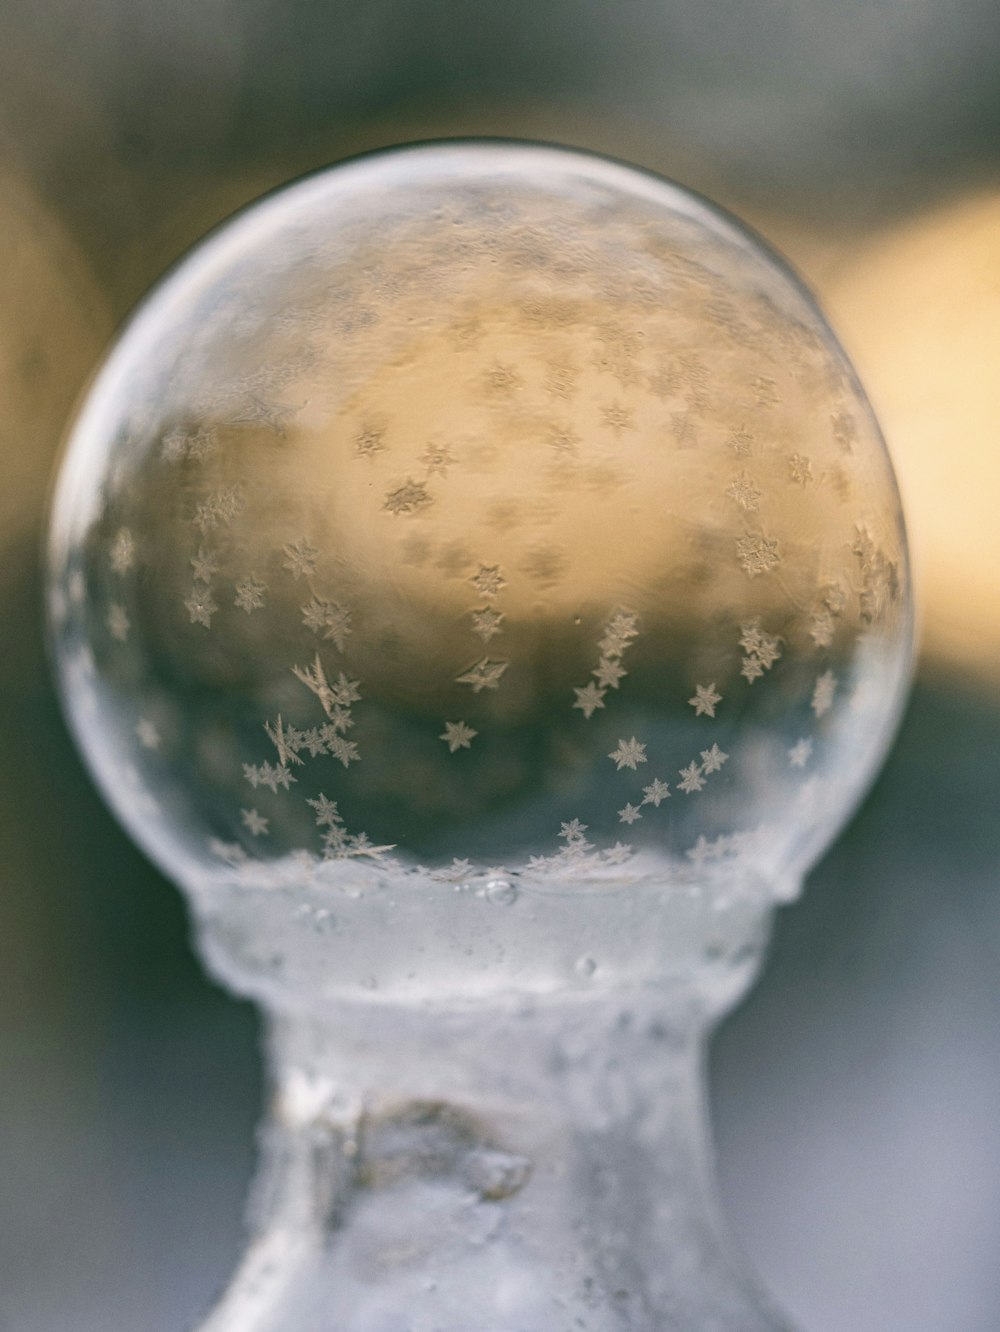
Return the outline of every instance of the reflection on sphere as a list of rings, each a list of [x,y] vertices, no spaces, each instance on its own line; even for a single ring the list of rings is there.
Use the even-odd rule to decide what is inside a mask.
[[[843,356],[807,295],[753,237],[674,185],[583,154],[532,146],[455,143],[362,158],[294,185],[243,213],[198,248],[152,295],[118,343],[77,424],[57,498],[52,543],[54,635],[71,713],[94,769],[132,829],[160,863],[186,881],[359,883],[407,874],[516,895],[519,884],[741,877],[782,892],[837,829],[881,755],[907,668],[910,619],[904,539],[893,477],[872,415]]]

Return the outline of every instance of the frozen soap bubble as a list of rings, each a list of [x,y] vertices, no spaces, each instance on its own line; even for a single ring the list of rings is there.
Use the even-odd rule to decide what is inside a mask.
[[[787,896],[862,793],[888,741],[908,674],[911,616],[904,532],[893,474],[874,419],[849,365],[808,294],[753,235],[670,182],[587,154],[541,146],[470,142],[420,146],[357,159],[292,185],[245,210],[198,246],[148,297],[114,348],[75,425],[56,497],[51,538],[52,633],[69,712],[87,758],[117,811],[154,860],[193,890],[220,881],[248,886],[433,881],[471,887],[498,910],[534,885],[735,879]]]

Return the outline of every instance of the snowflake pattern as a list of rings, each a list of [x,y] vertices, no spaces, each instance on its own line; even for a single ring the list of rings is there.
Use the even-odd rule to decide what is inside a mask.
[[[852,392],[845,378],[837,385],[834,363],[818,340],[791,347],[801,331],[760,302],[755,310],[725,297],[713,271],[693,263],[665,240],[645,256],[642,269],[620,284],[622,300],[609,283],[607,309],[615,308],[615,318],[596,314],[575,295],[562,300],[534,294],[535,288],[511,288],[511,305],[523,330],[538,340],[527,355],[513,357],[513,340],[497,341],[479,362],[465,352],[490,329],[489,317],[470,318],[450,329],[464,350],[455,359],[465,379],[455,389],[475,391],[478,418],[469,435],[456,435],[461,459],[486,477],[472,513],[460,514],[460,498],[450,494],[446,480],[458,470],[450,438],[419,401],[411,403],[407,421],[383,418],[376,410],[391,400],[387,395],[350,390],[357,407],[341,441],[374,508],[382,507],[387,515],[380,519],[401,555],[405,544],[427,579],[469,580],[450,627],[466,645],[452,656],[442,684],[463,683],[475,694],[500,687],[517,693],[522,678],[508,675],[508,667],[520,660],[512,619],[516,607],[500,594],[506,583],[498,566],[479,565],[479,559],[505,558],[505,570],[526,599],[535,595],[539,569],[528,565],[534,542],[546,537],[564,541],[559,489],[579,491],[596,516],[609,497],[598,473],[612,469],[613,439],[635,440],[626,433],[642,427],[642,446],[674,448],[671,433],[682,444],[703,446],[706,464],[717,468],[715,519],[706,526],[702,540],[691,542],[695,556],[707,569],[719,531],[713,523],[729,522],[731,533],[722,549],[730,580],[755,579],[793,561],[801,575],[798,527],[787,521],[797,492],[805,504],[810,494],[833,515],[836,496],[834,442],[846,452],[865,417],[851,412]],[[355,600],[342,583],[332,581],[339,559],[335,552],[320,554],[303,539],[283,548],[280,541],[316,523],[312,536],[325,530],[303,503],[298,524],[274,543],[274,552],[256,555],[257,572],[227,567],[239,552],[254,549],[221,531],[243,504],[239,489],[206,491],[225,475],[221,468],[176,468],[188,494],[187,520],[198,505],[182,564],[190,557],[194,587],[184,605],[193,625],[211,627],[221,602],[220,628],[234,622],[228,603],[248,614],[291,598],[290,638],[312,644],[285,658],[285,665],[316,699],[319,707],[285,678],[276,682],[267,722],[257,717],[268,738],[268,748],[258,730],[255,741],[260,751],[239,758],[268,756],[272,762],[244,764],[245,779],[255,788],[287,793],[297,774],[301,783],[284,803],[290,807],[315,790],[306,781],[305,772],[338,770],[323,764],[303,770],[303,761],[329,756],[346,768],[360,758],[353,735],[365,740],[364,713],[358,731],[352,712],[359,682],[336,677],[335,663],[348,664],[335,654],[372,632],[373,648],[380,634],[392,659],[403,636],[370,620],[359,602],[354,610],[355,630],[351,637],[351,612],[344,608]],[[593,603],[580,601],[576,607],[559,607],[567,623],[585,624],[579,673],[580,687],[566,689],[557,705],[567,720],[571,704],[595,730],[594,740],[636,726],[646,690],[655,688],[655,663],[663,626],[655,626],[656,639],[630,659],[628,653],[638,634],[635,615],[620,610],[597,632]],[[630,798],[617,811],[617,822],[633,825],[680,790],[688,795],[710,787],[709,800],[727,793],[734,770],[727,767],[715,789],[711,781],[732,758],[715,743],[697,751],[660,754],[657,736],[651,732],[646,737],[654,751],[645,770],[647,746],[635,737],[619,739],[609,755],[618,773],[671,770],[678,757],[692,760],[672,782],[624,777],[619,789]],[[773,578],[774,601],[766,597],[768,623],[782,630],[797,653],[812,643],[813,672],[809,683],[802,682],[804,708],[814,679],[811,708],[819,719],[848,694],[849,681],[842,692],[831,670],[815,678],[826,666],[820,653],[842,638],[845,650],[853,649],[853,622],[842,624],[823,595],[790,575],[788,588]],[[271,400],[299,381],[299,370],[292,374],[285,347],[275,363],[238,383],[220,386],[217,419],[271,425],[281,431],[295,409]],[[854,554],[859,566],[842,573],[851,615],[870,619],[882,613],[899,574],[866,531],[860,528]],[[501,224],[485,240],[496,261],[523,267],[537,250],[552,273],[571,272],[579,246],[568,228],[566,253],[548,249],[526,231],[515,245],[502,239],[510,213],[503,213]],[[586,825],[574,820],[565,825],[559,853],[535,858],[536,868],[569,874],[568,861],[590,865],[623,863],[633,852],[624,842],[598,852],[586,839]],[[780,659],[786,641],[766,631],[759,621],[744,629],[742,675],[750,684],[763,677]],[[452,756],[462,749],[477,749],[472,764],[485,755],[485,747],[471,743],[481,735],[464,720],[444,720],[446,708],[478,718],[479,703],[457,690],[453,700],[439,709],[440,741]],[[841,410],[831,415],[827,426],[822,405],[813,415],[809,431],[795,433],[783,410],[769,419],[764,411],[780,402],[786,370],[794,377],[795,411],[808,406],[805,398],[839,391]],[[524,491],[515,495],[499,483],[502,430],[533,447],[538,469],[525,477]],[[309,325],[318,330],[333,326],[356,335],[363,353],[368,331],[386,316],[367,295],[362,301],[341,300],[332,322]],[[348,832],[332,801],[335,817],[318,824],[328,855],[370,855],[371,839]],[[751,835],[732,832],[712,840],[702,834],[686,854],[697,865],[733,854]],[[740,656],[730,648],[731,661],[705,653],[702,666],[689,667],[690,675],[710,668],[727,687],[725,719],[746,700],[730,698]],[[191,427],[176,428],[161,445],[163,455],[179,461],[209,454],[208,439],[197,445]],[[129,632],[126,608],[138,617],[142,603],[127,596],[124,589],[106,615],[108,631],[123,640]],[[689,702],[696,718],[715,719],[723,698],[714,683],[698,684]],[[793,730],[784,741],[789,768],[815,767],[814,740],[802,737],[792,746]],[[694,354],[695,339],[685,320],[702,310],[715,331],[720,347],[704,342],[702,357]],[[121,533],[108,544],[103,558],[114,573],[124,573],[134,562],[134,544],[126,528],[120,530],[129,537],[122,556],[116,555]],[[269,824],[256,808],[239,809],[241,840],[266,836]],[[593,840],[601,845],[612,838],[616,814],[610,801],[601,815],[590,813]],[[395,282],[387,262],[371,275],[372,291],[396,292],[408,300],[407,280]],[[455,520],[452,531],[435,531],[418,513],[430,503]],[[489,539],[478,549],[468,544],[472,537],[458,525],[467,516],[471,530],[480,522]],[[674,339],[660,335],[657,310],[670,309]],[[662,404],[647,416],[639,383],[661,398]],[[725,722],[703,727],[701,721],[693,733],[726,737]],[[662,817],[674,826],[680,813],[697,814],[697,806],[683,812],[675,800]],[[797,661],[789,662],[776,683],[792,688]],[[467,861],[454,861],[455,877],[482,874]],[[734,638],[736,625],[731,608],[740,604],[738,589],[724,604]],[[592,343],[569,354],[582,326]],[[173,748],[182,739],[154,712]],[[297,705],[315,725],[299,728],[284,719],[300,720]],[[281,565],[299,582],[299,590],[282,582]],[[856,492],[848,459],[840,459],[844,476]],[[432,261],[431,280],[439,283],[445,270]],[[125,620],[117,632],[111,617],[118,608]],[[742,348],[750,349],[757,362],[739,361]],[[511,660],[488,658],[490,650],[503,650]],[[782,388],[767,372],[781,366]],[[234,847],[219,842],[222,856],[235,856]],[[138,723],[132,743],[147,744]],[[495,539],[495,532],[515,534],[506,544]],[[623,484],[629,485],[625,460],[619,466]],[[698,831],[696,826],[688,839],[677,844],[678,855]],[[150,722],[148,734],[160,744],[159,732]],[[777,761],[784,769],[783,745],[777,744]],[[187,586],[179,585],[176,605],[186,596]],[[310,313],[320,317],[319,292]],[[792,442],[813,455],[791,452]],[[254,448],[274,447],[265,440],[257,440]],[[823,549],[833,557],[837,539]],[[293,632],[299,614],[305,631]],[[727,384],[720,370],[730,371],[734,372]],[[804,572],[824,567],[819,559]],[[726,801],[718,800],[718,814],[723,814]],[[446,586],[449,597],[462,587]],[[308,660],[317,645],[323,654]],[[503,646],[493,643],[506,630]],[[313,403],[319,411],[324,401],[318,396]],[[740,424],[737,411],[754,430]],[[372,760],[366,751],[365,776]],[[256,798],[269,810],[266,796]],[[197,628],[189,636],[200,640]]]
[[[719,771],[730,756],[721,750],[716,742],[709,750],[701,751],[702,769],[703,773],[707,775]]]
[[[285,555],[284,568],[288,570],[296,580],[300,578],[310,578],[315,576],[320,552],[303,537],[295,542],[284,546],[283,551]]]
[[[184,601],[184,605],[188,612],[191,624],[199,624],[207,629],[211,629],[211,619],[218,609],[209,589],[203,585],[195,585],[190,594]]]
[[[457,677],[455,682],[469,685],[476,695],[483,689],[495,690],[499,687],[500,679],[508,668],[509,662],[504,660],[494,660],[483,658]]]
[[[521,387],[521,378],[511,366],[497,362],[484,375],[485,388],[494,393],[502,395],[511,394]]]
[[[737,503],[742,510],[749,512],[756,512],[759,508],[759,503],[763,493],[755,484],[746,472],[742,472],[732,480],[725,493]]]
[[[505,617],[503,613],[491,607],[486,607],[471,612],[473,625],[473,631],[485,643],[501,632],[501,625]]]
[[[386,853],[395,849],[395,844],[375,845],[365,833],[353,834],[349,833],[336,803],[321,793],[315,798],[307,798],[307,803],[314,809],[316,826],[321,829],[321,841],[324,859],[340,859],[366,857],[390,867],[398,862],[386,859]]]
[[[490,598],[496,597],[506,584],[506,580],[502,576],[499,566],[481,566],[478,571],[471,579],[476,589],[483,597]]]
[[[781,561],[778,543],[768,538],[761,532],[754,533],[748,532],[736,540],[737,557],[740,565],[751,579],[772,571]]]
[[[592,682],[583,688],[573,688],[577,699],[572,706],[583,711],[585,718],[589,720],[595,710],[605,706],[604,699],[609,688],[619,689],[620,682],[627,674],[620,660],[638,635],[638,618],[636,614],[624,609],[617,609],[605,625],[599,645],[601,652],[597,667],[590,673],[597,679],[597,685]]]
[[[254,789],[264,785],[276,794],[279,787],[287,791],[291,785],[297,780],[288,769],[280,765],[274,765],[268,762],[257,765],[243,764],[244,777]]]
[[[244,508],[244,500],[241,486],[237,483],[213,493],[200,501],[196,507],[192,522],[203,535],[220,524],[227,526]]]
[[[546,441],[555,451],[568,455],[574,455],[581,440],[579,435],[568,423],[553,422],[549,427],[546,433]]]
[[[214,553],[200,546],[195,556],[191,558],[190,563],[193,569],[193,576],[195,580],[209,584],[219,569],[217,558]]]
[[[579,845],[585,841],[585,834],[588,829],[588,825],[582,823],[577,817],[561,824],[560,838],[564,838],[568,845]]]
[[[689,705],[695,709],[695,717],[705,715],[711,718],[715,718],[715,710],[718,704],[723,700],[723,696],[716,691],[715,682],[705,685],[695,685],[695,695],[688,700]]]
[[[445,730],[438,738],[448,744],[449,752],[454,753],[460,748],[471,749],[471,741],[478,735],[477,731],[467,726],[465,722],[460,720],[456,722],[444,722]]]
[[[335,735],[328,741],[328,753],[339,761],[347,768],[351,762],[360,760],[360,755],[357,743],[347,740],[344,736]]]
[[[645,763],[647,759],[645,751],[646,744],[638,742],[634,735],[628,741],[620,739],[617,748],[608,755],[616,764],[616,769],[620,771],[625,768],[636,770],[638,763]]]
[[[302,621],[305,626],[326,640],[333,641],[338,649],[342,651],[346,637],[352,632],[351,624],[352,614],[335,602],[323,600],[313,595],[308,603],[301,607]]]
[[[763,628],[761,618],[757,617],[752,621],[742,624],[739,644],[745,651],[740,674],[750,683],[759,678],[781,658],[781,637],[767,633]]]
[[[433,498],[424,483],[408,478],[403,484],[386,492],[382,508],[395,516],[412,514],[425,508],[432,503]]]
[[[427,445],[418,460],[426,467],[428,476],[439,474],[443,477],[447,476],[448,468],[456,462],[449,445],[433,443]]]
[[[615,612],[605,629],[604,635],[598,645],[604,658],[621,657],[638,634],[637,617],[634,613],[620,610]]]
[[[592,673],[596,678],[601,687],[605,689],[610,688],[618,689],[620,681],[627,673],[621,665],[618,658],[601,657],[597,667]]]
[[[252,573],[237,583],[235,589],[236,593],[233,604],[248,614],[264,606],[264,596],[268,587]]]
[[[643,804],[651,804],[658,809],[662,800],[671,796],[668,784],[658,779],[654,779],[652,783],[643,788],[644,796]]]
[[[284,768],[291,764],[300,764],[304,762],[297,752],[301,742],[301,735],[292,728],[286,729],[279,713],[274,724],[265,721],[264,729],[268,737],[274,745],[277,752],[279,762]]]
[[[336,717],[338,708],[345,708],[355,701],[359,701],[361,696],[358,690],[359,681],[351,681],[341,672],[336,684],[329,684],[320,656],[317,652],[312,665],[308,667],[292,666],[292,672],[319,700],[328,717],[332,719]]]
[[[337,803],[329,800],[325,794],[321,793],[315,798],[307,798],[306,803],[312,807],[315,813],[315,823],[321,827],[335,827],[343,821],[339,813]]]
[[[605,862],[609,864],[621,864],[630,859],[633,853],[632,846],[619,842],[615,843],[613,847],[607,849],[604,853]]]
[[[616,437],[620,436],[623,430],[635,430],[635,425],[633,413],[615,401],[601,408],[601,415],[604,425],[612,431]]]
[[[269,833],[269,819],[260,815],[256,808],[242,808],[240,812],[243,825],[248,829],[251,835],[256,838]]]
[[[795,452],[788,457],[789,474],[792,482],[804,488],[812,478],[812,467],[810,458]]]
[[[728,442],[734,453],[738,456],[747,456],[751,454],[754,437],[743,425],[731,432],[728,438]]]
[[[605,706],[604,700],[606,691],[599,688],[592,682],[583,688],[574,688],[576,699],[572,707],[583,711],[585,718],[589,720],[595,710]]]
[[[367,421],[363,424],[354,439],[355,452],[358,457],[372,458],[386,449],[385,441],[386,427],[384,422]]]
[[[290,405],[266,399],[254,394],[249,394],[236,413],[231,417],[232,424],[255,426],[270,430],[280,437],[285,436],[288,425],[298,409]]]

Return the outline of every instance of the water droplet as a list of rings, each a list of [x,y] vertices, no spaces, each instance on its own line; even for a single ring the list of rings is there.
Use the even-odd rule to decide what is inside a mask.
[[[518,890],[516,886],[507,880],[501,879],[493,879],[486,884],[485,893],[487,900],[497,905],[510,905],[518,898]]]
[[[582,956],[575,962],[575,969],[579,975],[586,977],[592,976],[595,972],[597,968],[597,963],[591,956]]]

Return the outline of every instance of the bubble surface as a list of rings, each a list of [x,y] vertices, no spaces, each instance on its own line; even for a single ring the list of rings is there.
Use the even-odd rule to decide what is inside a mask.
[[[115,347],[76,424],[55,502],[50,560],[53,639],[70,716],[106,794],[149,853],[190,888],[221,882],[255,888],[413,881],[474,888],[486,904],[512,901],[527,888],[744,877],[780,896],[836,832],[882,757],[908,675],[911,617],[905,540],[893,475],[875,421],[846,359],[804,289],[753,235],[677,185],[587,154],[531,145],[460,142],[398,150],[347,163],[288,187],[240,214],[191,253],[148,298]]]

